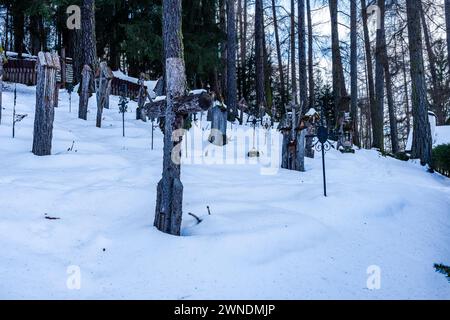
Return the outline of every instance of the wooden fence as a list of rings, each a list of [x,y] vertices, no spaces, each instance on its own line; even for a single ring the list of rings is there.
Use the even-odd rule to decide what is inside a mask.
[[[4,65],[4,80],[6,81],[28,85],[36,85],[37,78],[36,69],[36,60],[22,59],[18,60],[14,59],[9,59]]]
[[[3,80],[15,83],[20,83],[30,86],[37,85],[36,57],[32,57],[24,59],[18,59],[14,57],[8,57],[7,61],[4,65],[4,75]],[[136,83],[126,80],[118,78],[113,78],[111,86],[111,94],[119,96],[122,95],[124,90],[127,97],[134,100],[138,98],[140,86]],[[66,58],[65,64],[61,63],[61,65],[66,65],[65,72],[66,83],[71,83],[73,80],[73,66],[71,58]],[[61,83],[61,73],[57,73],[57,81]]]

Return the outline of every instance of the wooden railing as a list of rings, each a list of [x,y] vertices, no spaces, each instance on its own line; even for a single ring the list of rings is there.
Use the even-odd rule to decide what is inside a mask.
[[[15,57],[8,57],[7,61],[4,65],[4,75],[3,80],[10,82],[24,84],[30,86],[36,85],[37,81],[36,64],[36,57],[30,57],[23,59],[18,59]],[[136,83],[126,80],[118,78],[113,78],[111,85],[111,94],[119,96],[123,94],[124,90],[127,97],[135,100],[138,98],[140,86]],[[66,65],[66,83],[71,82],[73,78],[73,72],[74,72],[71,58],[66,58],[65,67]],[[60,72],[57,76],[58,82],[62,81]]]
[[[28,85],[36,85],[37,78],[36,73],[36,60],[22,59],[18,60],[14,59],[8,59],[4,66],[4,80],[6,81]]]

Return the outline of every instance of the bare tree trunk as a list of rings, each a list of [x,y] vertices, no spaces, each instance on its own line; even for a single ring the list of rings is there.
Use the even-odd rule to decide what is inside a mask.
[[[348,111],[348,105],[349,99],[346,88],[341,55],[340,48],[338,28],[338,0],[329,0],[331,24],[332,52],[332,64],[333,84],[333,88],[336,112],[335,111],[336,123],[337,125],[341,117],[343,112]]]
[[[410,0],[406,2],[407,14],[407,20],[409,40],[410,61],[412,88],[413,129],[412,157],[420,159],[422,165],[428,164],[430,167],[432,164],[432,142],[430,126],[428,118],[428,105],[424,69],[424,63],[422,49],[422,41],[420,17],[420,0]]]
[[[351,25],[350,29],[351,35],[351,46],[350,63],[351,85],[351,115],[353,131],[353,143],[358,146],[360,146],[358,128],[358,111],[357,113],[358,105],[358,89],[357,84],[358,80],[357,63],[358,56],[357,47],[357,9],[356,0],[350,0],[350,9]]]
[[[441,100],[439,89],[439,84],[437,72],[436,67],[436,56],[432,46],[432,42],[428,27],[426,21],[424,10],[422,4],[420,4],[420,11],[426,50],[428,57],[428,64],[430,68],[431,80],[431,87],[432,111],[434,111],[436,115],[438,124],[443,126],[445,123],[445,102]]]
[[[265,97],[264,62],[264,25],[263,27],[264,20],[263,5],[262,0],[255,0],[255,46],[256,68],[256,104],[259,111],[264,110],[265,106]]]
[[[296,67],[296,56],[295,33],[295,1],[291,0],[290,31],[290,50],[291,72],[291,100],[293,104],[297,104],[297,90]]]
[[[95,0],[83,0],[82,15],[82,36],[83,64],[89,66],[92,71],[92,74],[89,78],[89,83],[85,85],[83,82],[80,86],[81,90],[88,90],[88,92],[81,92],[80,96],[79,113],[79,118],[86,120],[87,118],[88,100],[90,95],[95,91],[94,86],[94,76],[97,69],[95,27]],[[83,75],[81,81],[83,81]]]
[[[406,119],[407,131],[406,136],[408,137],[410,132],[411,126],[411,110],[409,100],[409,94],[407,77],[406,68],[405,56],[406,54],[403,42],[401,42],[402,56],[402,64],[403,82],[405,99],[406,115]]]
[[[20,8],[13,10],[13,20],[14,42],[14,51],[17,52],[19,58],[22,58],[22,55],[24,47],[24,40],[25,36],[24,34],[25,18],[24,11]],[[16,6],[18,5],[13,5]]]
[[[55,54],[39,52],[37,63],[37,70],[36,103],[36,107],[34,124],[33,143],[32,151],[35,155],[40,156],[51,155],[53,125],[54,117],[54,101],[56,85],[56,71],[60,68],[59,61],[59,57]]]
[[[392,90],[393,86],[390,70],[386,47],[385,47],[383,60],[385,76],[386,88],[386,92],[388,104],[388,109],[390,125],[391,150],[394,155],[398,153],[399,149],[398,135],[397,122],[397,118],[396,114],[395,107]]]
[[[235,0],[227,0],[227,101],[228,113],[230,113],[234,120],[237,116],[237,92],[236,49],[236,41],[237,37],[236,28]]]
[[[450,0],[445,0],[445,11],[446,29],[447,48],[449,68],[450,68]]]
[[[226,100],[227,88],[227,46],[225,38],[220,42],[221,70],[221,92],[216,93],[220,101]],[[219,0],[219,23],[220,29],[225,37],[227,33],[226,8],[226,0]]]
[[[163,166],[162,179],[158,182],[154,225],[161,231],[173,235],[180,235],[181,224],[182,220],[182,208],[183,186],[180,179],[180,166],[179,162],[173,160],[177,149],[176,147],[181,141],[181,135],[176,142],[173,136],[173,129],[177,128],[176,123],[176,116],[173,109],[174,98],[175,99],[184,95],[186,80],[182,40],[182,11],[181,0],[165,0],[163,3],[163,33],[165,60],[167,91],[167,105],[165,113]]]
[[[375,136],[376,133],[373,124],[375,120],[376,116],[376,109],[375,90],[373,70],[372,57],[368,27],[368,18],[366,0],[361,0],[361,9],[363,25],[364,40],[366,57],[368,85],[369,97],[370,119],[371,120],[372,136]]]
[[[246,58],[247,50],[247,28],[248,24],[247,19],[247,0],[243,0],[242,17],[242,22],[240,34],[240,38],[241,64],[241,73],[242,93],[242,97],[247,100],[247,95],[248,91],[247,86]]]
[[[298,55],[299,67],[299,83],[300,105],[300,110],[301,114],[306,113],[307,103],[307,77],[306,64],[307,66],[306,57],[306,39],[305,16],[305,0],[298,0],[298,43],[299,51]]]
[[[287,102],[285,92],[285,83],[283,65],[282,60],[280,43],[279,36],[278,26],[276,10],[275,0],[272,0],[272,9],[274,25],[275,37],[276,45],[277,57],[278,65],[278,69],[280,80],[280,89],[281,102],[283,107],[285,106]]]
[[[372,123],[373,129],[373,147],[377,148],[382,151],[384,151],[384,80],[384,74],[383,55],[385,51],[385,39],[384,35],[385,15],[385,0],[378,0],[377,3],[380,11],[379,18],[382,20],[378,22],[380,27],[377,30],[375,59],[376,67],[376,77],[375,81],[376,95],[376,106],[374,114],[374,118]]]
[[[313,53],[313,33],[312,22],[311,11],[310,0],[306,0],[307,10],[308,32],[308,73],[309,79],[308,77],[309,85],[309,107],[311,108],[315,106],[315,92],[314,73],[313,66],[314,68]]]

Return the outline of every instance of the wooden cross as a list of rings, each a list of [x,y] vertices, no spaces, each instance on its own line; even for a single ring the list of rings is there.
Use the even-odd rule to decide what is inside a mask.
[[[39,52],[37,62],[37,75],[36,98],[36,108],[34,124],[33,145],[32,151],[35,155],[42,156],[51,154],[53,124],[54,118],[54,104],[56,85],[56,73],[61,69],[59,57],[56,53],[43,52]]]
[[[106,62],[101,62],[96,74],[95,83],[95,87],[97,102],[97,112],[96,125],[99,129],[101,127],[102,113],[104,108],[109,107],[109,88],[111,87],[111,83],[114,76],[110,68],[108,67]]]

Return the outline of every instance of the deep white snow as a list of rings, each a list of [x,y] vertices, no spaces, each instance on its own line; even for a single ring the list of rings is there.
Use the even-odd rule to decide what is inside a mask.
[[[320,153],[314,160],[306,159],[306,173],[279,170],[273,174],[261,174],[261,164],[246,160],[249,144],[237,156],[245,164],[184,164],[181,171],[184,188],[182,238],[159,233],[153,226],[156,185],[161,176],[162,158],[162,133],[155,128],[155,149],[151,150],[151,122],[135,121],[135,103],[129,103],[130,112],[126,114],[126,138],[122,138],[122,126],[117,97],[111,97],[111,109],[104,112],[103,129],[95,128],[95,98],[90,98],[89,121],[78,120],[78,95],[72,94],[72,113],[68,112],[68,95],[62,91],[55,118],[52,156],[36,157],[31,152],[35,94],[35,88],[18,85],[17,113],[29,115],[17,125],[15,139],[11,139],[12,85],[8,84],[3,99],[3,118],[0,130],[0,298],[126,299],[220,299],[227,298],[260,299],[375,299],[450,298],[450,282],[433,268],[434,263],[450,264],[450,180],[438,174],[430,174],[417,163],[400,161],[381,156],[375,151],[360,150],[354,155],[331,151],[326,154],[328,198],[322,196],[322,174]],[[379,290],[367,288],[368,273],[373,268],[381,270]],[[74,268],[82,273],[79,290],[66,286]],[[205,113],[199,126],[208,131]],[[204,219],[199,225],[188,211]],[[204,155],[202,150],[196,151],[196,157]],[[207,214],[206,206],[210,207],[211,215]],[[61,218],[51,221],[44,217]]]

